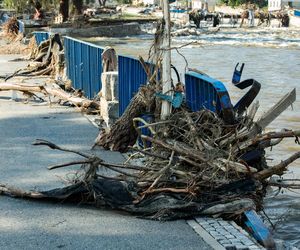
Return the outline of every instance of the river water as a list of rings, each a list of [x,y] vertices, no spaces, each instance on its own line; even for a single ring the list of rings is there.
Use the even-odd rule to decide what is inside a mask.
[[[195,40],[195,44],[191,44],[179,50],[180,54],[172,50],[172,63],[179,69],[182,77],[186,67],[196,68],[225,83],[234,104],[245,92],[236,88],[230,83],[234,67],[237,62],[244,62],[245,66],[242,79],[253,78],[261,83],[262,87],[257,99],[261,103],[258,115],[266,111],[286,93],[294,88],[298,89],[297,100],[292,107],[287,110],[269,126],[266,130],[280,130],[284,128],[293,129],[300,129],[300,30],[288,28],[234,29],[227,28],[215,33],[205,33],[201,36],[177,37],[172,38],[172,46],[181,46]],[[276,226],[274,236],[295,247],[300,247],[300,192],[293,192],[285,189],[275,196],[276,190],[275,188],[269,195],[265,203],[266,212]],[[102,46],[112,46],[116,49],[118,54],[134,56],[142,55],[146,58],[153,39],[153,35],[143,35],[138,37],[118,38],[92,38],[92,42]],[[275,164],[300,150],[300,145],[295,144],[294,139],[286,139],[272,151],[268,151],[269,165]],[[296,160],[290,167],[286,177],[300,178],[300,160]]]

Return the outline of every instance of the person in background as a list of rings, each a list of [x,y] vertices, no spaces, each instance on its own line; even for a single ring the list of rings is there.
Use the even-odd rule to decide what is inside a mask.
[[[44,14],[43,12],[41,3],[39,1],[35,1],[34,4],[35,10],[34,19],[36,20],[40,20],[44,18]]]
[[[254,25],[254,9],[252,3],[249,7],[248,12],[249,13],[248,16],[248,25],[249,27],[253,27]]]
[[[268,28],[271,24],[271,19],[272,17],[270,12],[268,11],[266,15],[266,24]]]

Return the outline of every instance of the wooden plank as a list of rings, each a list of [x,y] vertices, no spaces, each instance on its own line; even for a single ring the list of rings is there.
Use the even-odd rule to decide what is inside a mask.
[[[288,93],[278,102],[270,109],[264,114],[263,114],[257,122],[257,124],[259,127],[259,128],[263,130],[265,128],[273,121],[285,110],[295,102],[296,98],[296,90],[295,88],[290,92]]]

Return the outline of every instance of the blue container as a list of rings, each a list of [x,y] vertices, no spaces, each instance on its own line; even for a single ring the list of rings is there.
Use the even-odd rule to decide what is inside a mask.
[[[21,21],[18,20],[19,32],[20,33],[25,33],[25,24]]]

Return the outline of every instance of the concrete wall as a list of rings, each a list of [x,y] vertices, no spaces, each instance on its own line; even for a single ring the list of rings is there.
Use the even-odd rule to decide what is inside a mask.
[[[137,23],[125,23],[127,24],[122,24],[103,26],[95,27],[80,29],[72,29],[67,31],[68,35],[80,37],[96,37],[101,36],[114,37],[118,37],[136,35],[141,34],[141,29],[139,24]]]

